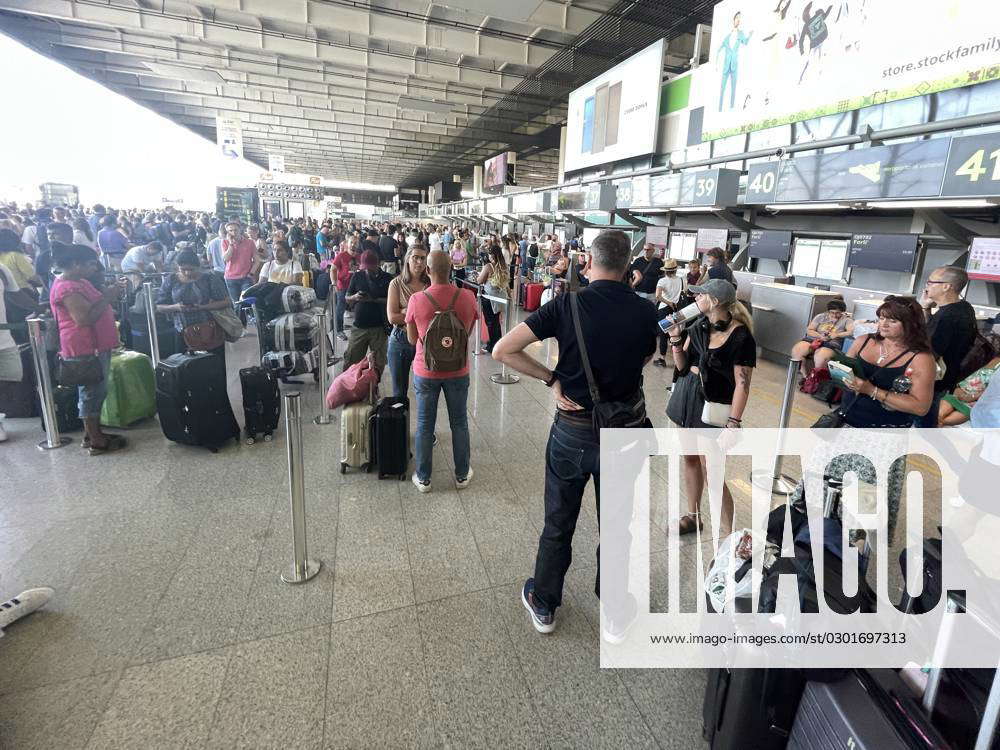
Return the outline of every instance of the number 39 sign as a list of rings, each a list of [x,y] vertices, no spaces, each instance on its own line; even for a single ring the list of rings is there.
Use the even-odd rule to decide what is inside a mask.
[[[987,134],[953,138],[943,185],[941,192],[942,196],[993,196],[1000,195],[1000,131]]]

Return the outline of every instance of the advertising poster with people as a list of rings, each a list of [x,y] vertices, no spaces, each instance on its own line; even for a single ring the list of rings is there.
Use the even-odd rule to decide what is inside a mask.
[[[992,80],[1000,78],[1000,3],[947,0],[725,0],[715,6],[705,106],[705,139],[714,139]]]

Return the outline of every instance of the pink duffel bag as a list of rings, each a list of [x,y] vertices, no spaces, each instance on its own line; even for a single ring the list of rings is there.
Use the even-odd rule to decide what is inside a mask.
[[[379,380],[379,374],[369,356],[350,367],[334,379],[326,395],[326,405],[331,409],[370,398]]]

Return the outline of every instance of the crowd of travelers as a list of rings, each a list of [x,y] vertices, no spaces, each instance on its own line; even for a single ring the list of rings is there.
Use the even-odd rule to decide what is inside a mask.
[[[179,211],[118,211],[97,205],[90,210],[0,205],[0,323],[15,322],[47,306],[59,330],[59,358],[70,363],[94,356],[106,375],[111,350],[119,345],[114,309],[122,296],[150,273],[164,275],[155,303],[179,335],[239,301],[247,289],[260,282],[313,285],[320,300],[335,297],[333,333],[345,342],[344,369],[370,356],[379,373],[388,366],[393,398],[408,399],[411,376],[416,406],[414,486],[430,493],[435,424],[442,392],[448,410],[457,489],[468,486],[473,476],[467,409],[470,354],[486,354],[551,388],[556,408],[545,455],[545,519],[533,575],[523,585],[522,600],[537,631],[554,629],[585,486],[593,478],[599,505],[599,428],[651,425],[642,388],[646,364],[674,370],[666,416],[677,427],[740,429],[749,402],[757,352],[752,314],[739,300],[727,254],[717,247],[683,267],[648,243],[635,258],[625,233],[604,230],[587,246],[555,236],[477,235],[471,228],[417,223],[272,218],[249,226],[238,218]],[[996,338],[980,332],[972,306],[961,297],[969,280],[960,267],[934,268],[919,297],[887,296],[867,328],[849,317],[844,302],[833,299],[791,352],[805,380],[841,355],[858,360],[856,374],[844,381],[843,399],[822,425],[860,428],[1000,425],[1000,378],[992,379],[1000,364]],[[572,278],[574,293],[555,296],[510,330],[501,329],[502,299],[513,305],[514,281],[542,270],[554,278]],[[100,384],[79,387],[79,413],[85,424],[84,446],[95,456],[123,448],[124,438],[103,432],[99,418],[104,393]],[[704,461],[691,456],[682,467],[688,509],[680,521],[681,534],[702,529],[700,505],[707,477]],[[0,380],[15,381],[23,377],[16,330],[0,329]],[[559,359],[552,369],[527,351],[531,343],[555,338]],[[699,314],[693,325],[659,326],[664,317],[693,303]],[[468,339],[480,318],[488,335],[456,359],[446,347]],[[723,495],[722,526],[733,524],[733,499],[727,487]],[[442,313],[453,327],[443,340],[438,335]],[[225,342],[212,349],[225,369]]]

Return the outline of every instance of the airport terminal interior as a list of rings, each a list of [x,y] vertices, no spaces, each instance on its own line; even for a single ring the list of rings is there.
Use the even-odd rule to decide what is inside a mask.
[[[826,427],[866,434],[877,445],[913,426],[949,430],[977,448],[945,465],[914,455],[888,472],[886,552],[847,521],[847,474],[873,486],[859,455],[817,477],[824,498],[804,497],[802,464],[788,460],[761,479],[743,453],[725,460],[723,517],[711,517],[701,464],[649,459],[649,612],[670,614],[674,579],[685,611],[751,612],[748,592],[733,594],[757,544],[780,554],[782,528],[750,529],[754,494],[789,516],[796,556],[817,550],[798,522],[816,502],[838,542],[818,549],[841,584],[857,571],[857,593],[824,606],[874,614],[880,570],[902,614],[964,612],[1000,640],[977,596],[941,584],[947,509],[978,505],[1000,469],[986,429],[1000,426],[1000,264],[1000,41],[984,33],[1000,23],[1000,8],[970,0],[836,2],[729,0],[471,0],[460,7],[424,0],[291,0],[287,2],[0,0],[0,34],[205,139],[220,159],[253,166],[254,181],[211,185],[214,204],[125,205],[45,173],[27,190],[0,198],[0,749],[541,747],[742,750],[992,748],[1000,714],[1000,683],[993,669],[941,669],[941,633],[931,654],[897,649],[899,665],[822,670],[680,666],[687,657],[654,668],[601,666],[610,646],[638,641],[635,612],[612,618],[608,578],[595,596],[602,523],[593,481],[603,437],[594,425],[672,431]],[[903,524],[916,510],[896,467],[923,475],[922,520]],[[803,608],[820,600],[811,561],[794,569]],[[921,595],[903,592],[913,544],[924,548]],[[715,584],[723,540],[743,566],[733,580]],[[759,574],[760,589],[779,596],[773,555]],[[963,540],[989,552],[987,523]],[[455,296],[448,306],[421,292],[433,283]],[[983,554],[977,587],[996,579]],[[601,507],[628,502],[606,489]]]

